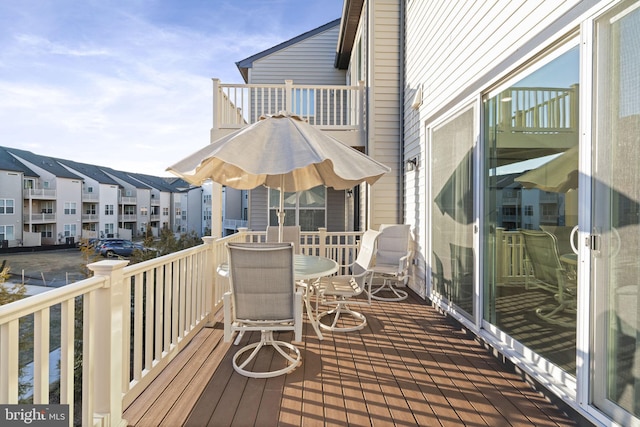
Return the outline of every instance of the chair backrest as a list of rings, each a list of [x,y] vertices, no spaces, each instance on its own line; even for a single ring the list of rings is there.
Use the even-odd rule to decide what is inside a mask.
[[[399,259],[410,254],[410,226],[405,224],[382,224],[379,229],[380,235],[377,240],[376,265],[390,265],[399,266]]]
[[[520,230],[524,240],[525,251],[531,263],[535,278],[543,282],[554,285],[558,285],[558,270],[563,268],[559,258],[556,239],[554,235],[545,231]]]
[[[352,274],[359,275],[372,268],[374,264],[377,239],[379,238],[380,232],[373,230],[366,230],[361,239],[357,257],[352,267]],[[361,286],[364,278],[360,277],[356,279]]]
[[[229,259],[229,280],[235,313],[235,318],[243,320],[289,320],[294,318],[294,295],[295,289],[293,252],[294,248],[292,243],[227,243]]]
[[[283,226],[283,238],[282,242],[290,242],[294,244],[294,249],[296,254],[300,254],[300,226]],[[270,243],[279,243],[279,226],[268,226],[266,232],[266,241]]]

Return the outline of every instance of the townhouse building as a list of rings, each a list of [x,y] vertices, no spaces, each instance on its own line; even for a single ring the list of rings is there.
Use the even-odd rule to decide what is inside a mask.
[[[141,174],[118,171],[111,168],[40,155],[24,150],[8,147],[0,147],[0,241],[2,248],[77,244],[82,239],[117,237],[129,239],[141,238],[149,226],[154,236],[158,236],[161,228],[167,228],[178,234],[192,231],[200,235],[204,233],[203,218],[206,201],[210,218],[211,206],[211,193],[205,194],[203,187],[194,187],[180,179],[157,177]]]

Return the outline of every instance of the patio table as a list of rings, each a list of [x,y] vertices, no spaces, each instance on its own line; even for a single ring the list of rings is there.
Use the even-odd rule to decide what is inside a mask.
[[[338,271],[339,267],[337,262],[329,258],[317,256],[294,254],[294,275],[297,285],[303,287],[305,290],[303,298],[304,302],[310,322],[319,339],[323,339],[317,320],[313,314],[313,310],[311,304],[311,297],[315,290],[315,284],[317,279],[334,274]],[[217,268],[218,274],[224,277],[228,277],[228,263],[222,263]]]

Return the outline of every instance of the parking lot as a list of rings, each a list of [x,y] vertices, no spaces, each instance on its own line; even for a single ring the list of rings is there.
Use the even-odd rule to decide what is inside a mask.
[[[58,250],[16,253],[4,253],[0,254],[0,263],[5,259],[10,269],[11,277],[9,282],[20,282],[23,276],[26,285],[53,287],[59,287],[85,278],[82,269],[85,264],[82,253],[79,249],[63,249]]]

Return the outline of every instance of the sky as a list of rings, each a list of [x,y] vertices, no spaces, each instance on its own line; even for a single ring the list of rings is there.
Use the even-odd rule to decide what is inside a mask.
[[[236,62],[325,24],[341,16],[343,0],[1,0],[0,8],[0,145],[27,150],[34,153],[123,170],[159,176],[172,176],[166,168],[210,142],[209,136],[212,123],[212,78],[219,78],[222,83],[243,83]]]

